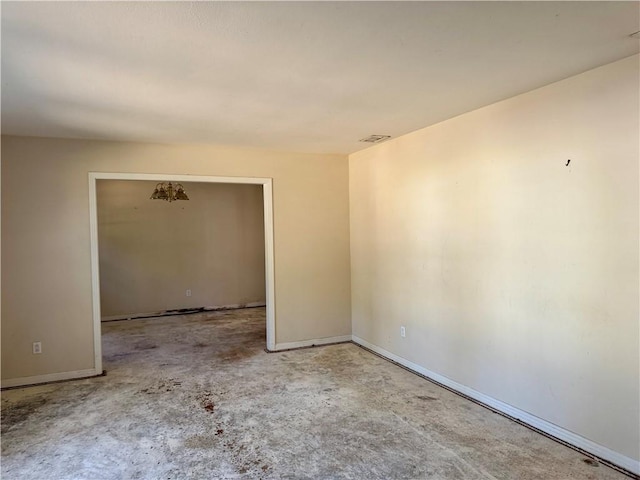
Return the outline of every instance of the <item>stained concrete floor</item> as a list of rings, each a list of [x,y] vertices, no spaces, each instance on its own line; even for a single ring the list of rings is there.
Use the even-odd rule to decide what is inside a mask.
[[[254,479],[627,479],[621,474],[603,465],[589,466],[580,454],[400,368],[350,343],[271,354],[265,352],[265,312],[260,308],[138,320],[110,322],[103,325],[104,377],[5,391],[2,395],[2,479],[11,479]]]

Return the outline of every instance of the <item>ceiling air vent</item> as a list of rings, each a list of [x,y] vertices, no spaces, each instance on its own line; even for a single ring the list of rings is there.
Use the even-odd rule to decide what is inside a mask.
[[[360,139],[359,142],[374,143],[380,143],[392,137],[389,135],[370,135],[370,136]]]

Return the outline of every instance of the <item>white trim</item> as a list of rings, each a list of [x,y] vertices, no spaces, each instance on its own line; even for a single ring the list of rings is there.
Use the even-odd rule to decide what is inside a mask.
[[[265,255],[266,311],[266,327],[267,349],[275,348],[275,289],[273,205],[273,187],[271,178],[253,177],[235,177],[188,175],[180,175],[136,173],[89,172],[89,210],[91,249],[91,264],[92,286],[95,365],[96,369],[102,372],[101,333],[98,238],[96,184],[96,180],[139,180],[189,182],[263,185],[263,199],[265,234]]]
[[[352,341],[419,374],[429,378],[445,386],[507,415],[563,441],[609,462],[635,474],[640,474],[640,461],[632,459],[579,435],[510,405],[463,385],[392,353],[357,336],[353,335]]]
[[[140,319],[167,316],[165,315],[180,315],[181,313],[177,311],[170,310],[166,311],[147,312],[128,314],[124,314],[109,316],[102,316],[100,321],[105,322],[119,320]],[[217,306],[195,307],[193,309],[195,313],[202,311],[206,312],[224,310],[230,310],[247,308],[266,307],[266,302],[250,302],[245,304],[232,304]],[[189,314],[191,312],[184,312],[185,314]]]
[[[263,185],[264,223],[265,255],[265,271],[266,281],[265,281],[267,305],[266,306],[266,321],[267,323],[266,336],[267,349],[275,349],[276,343],[276,327],[275,320],[276,316],[275,303],[275,273],[274,242],[274,226],[273,203],[273,190],[272,179],[268,179]]]
[[[351,335],[342,335],[344,336],[327,337],[294,342],[280,343],[276,344],[274,349],[268,349],[271,351],[280,351],[299,348],[324,345],[336,343],[342,343],[349,342],[353,339]]]
[[[49,374],[24,377],[2,380],[1,384],[1,388],[8,388],[26,386],[58,381],[67,380],[86,378],[95,376],[102,375],[102,370],[94,369],[85,369],[87,370],[82,370]]]
[[[254,177],[238,177],[216,176],[191,175],[179,174],[174,175],[170,174],[129,173],[100,172],[89,172],[89,177],[96,180],[100,179],[109,180],[135,180],[158,181],[170,181],[187,182],[210,183],[241,184],[254,184],[263,185],[267,183],[271,184],[272,178]]]
[[[100,290],[99,271],[99,258],[98,235],[97,205],[96,188],[96,178],[89,172],[89,213],[90,235],[91,272],[92,290],[92,307],[93,327],[94,333],[93,337],[94,349],[94,368],[102,372],[102,357],[101,324]]]

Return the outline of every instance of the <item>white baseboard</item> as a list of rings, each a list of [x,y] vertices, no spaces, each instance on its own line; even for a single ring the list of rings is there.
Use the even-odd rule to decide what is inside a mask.
[[[482,393],[429,370],[421,366],[383,349],[353,334],[352,341],[415,372],[492,408],[562,441],[600,458],[634,474],[640,475],[640,462],[594,442],[588,439],[549,422]]]
[[[326,345],[328,344],[350,342],[352,339],[352,335],[342,335],[344,336],[328,337],[294,342],[280,343],[276,343],[274,351],[279,351],[299,348]]]
[[[66,380],[86,378],[95,376],[102,375],[102,371],[94,369],[85,369],[87,370],[82,370],[49,374],[25,377],[10,379],[2,379],[1,384],[1,388],[8,388],[34,385],[51,382]]]
[[[149,312],[139,313],[122,315],[104,316],[101,317],[101,321],[104,322],[120,320],[139,319],[151,317],[160,317],[168,314],[175,315],[181,314],[179,312],[172,310],[165,310],[167,311]],[[195,307],[193,309],[194,311],[202,308],[205,311],[229,310],[246,308],[265,307],[267,303],[263,302],[251,302],[244,304],[231,304],[219,306]]]

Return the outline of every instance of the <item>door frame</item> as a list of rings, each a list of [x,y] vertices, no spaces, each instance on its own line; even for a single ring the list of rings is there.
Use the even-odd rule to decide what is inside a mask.
[[[275,304],[274,239],[272,179],[259,177],[238,177],[195,175],[178,175],[143,173],[127,173],[89,172],[89,208],[91,259],[93,325],[94,331],[94,356],[95,368],[97,372],[102,372],[101,314],[100,299],[99,256],[97,206],[97,199],[96,190],[97,180],[132,180],[185,182],[262,185],[263,191],[265,261],[266,313],[266,346],[268,350],[275,350],[276,327]]]

